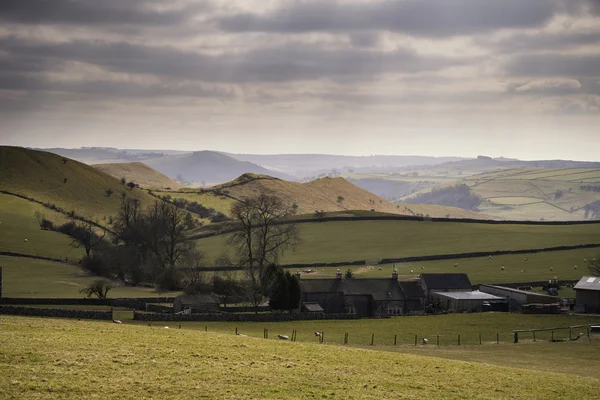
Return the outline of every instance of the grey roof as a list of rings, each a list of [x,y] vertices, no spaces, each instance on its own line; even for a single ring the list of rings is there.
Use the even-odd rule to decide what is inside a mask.
[[[186,294],[176,297],[174,301],[178,301],[182,304],[188,305],[201,304],[221,304],[219,299],[217,295],[212,294],[202,294],[188,295]]]
[[[402,289],[396,279],[388,278],[373,278],[367,279],[351,278],[349,279],[309,279],[301,280],[302,291],[306,293],[342,293],[347,296],[356,295],[371,295],[374,300],[403,300],[405,297]]]
[[[525,294],[529,296],[548,297],[557,298],[557,296],[553,296],[542,293],[535,292],[533,291],[529,291],[513,288],[502,286],[484,284],[480,284],[479,287],[484,289],[487,287],[506,291],[514,293],[523,294]]]
[[[472,286],[467,274],[465,273],[425,273],[420,275],[420,278],[427,290],[443,290],[445,289],[454,290],[458,289],[471,290]]]
[[[424,293],[420,281],[415,280],[411,281],[398,281],[403,291],[406,298],[409,299],[420,299],[424,297]]]
[[[575,290],[587,290],[600,291],[600,277],[583,276],[579,281],[574,287]]]
[[[304,308],[308,311],[311,312],[324,312],[324,310],[318,303],[310,302],[306,302],[308,303],[303,303]]]
[[[505,300],[505,298],[497,296],[487,293],[482,292],[478,291],[462,292],[433,292],[440,296],[458,300]]]

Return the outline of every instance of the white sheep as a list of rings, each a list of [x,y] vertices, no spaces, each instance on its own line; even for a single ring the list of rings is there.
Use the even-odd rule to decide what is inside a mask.
[[[243,337],[247,337],[247,335],[243,334],[238,332],[237,335],[238,336]]]
[[[550,271],[553,271],[553,267],[550,267]]]
[[[382,267],[378,267],[378,270],[381,271],[382,271]]]
[[[24,242],[28,242],[28,239],[24,239]]]
[[[526,270],[521,270],[521,273],[524,273],[525,271]]]
[[[577,265],[576,264],[573,268],[575,271],[577,269]]]
[[[454,265],[455,268],[459,266],[458,262],[457,264],[456,262]]]
[[[525,258],[524,261],[527,262],[528,260],[528,258]]]
[[[411,268],[410,273],[413,273],[413,270]]]
[[[504,271],[505,269],[505,267],[503,266],[501,266],[501,270]]]
[[[323,335],[319,332],[314,332],[314,334],[316,337],[320,337]]]
[[[118,324],[122,324],[122,321],[118,320],[114,320],[111,322]]]
[[[422,343],[423,345],[427,345],[428,343],[428,339],[426,338],[422,338]]]
[[[421,269],[424,270],[424,266],[421,266]]]
[[[169,327],[167,326],[165,326],[164,329],[169,329]]]
[[[492,258],[492,256],[490,255],[488,255],[488,260]]]
[[[289,340],[289,337],[286,335],[278,335],[278,338],[281,340]]]

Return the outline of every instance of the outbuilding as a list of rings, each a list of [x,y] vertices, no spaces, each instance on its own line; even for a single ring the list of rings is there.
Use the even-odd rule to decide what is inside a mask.
[[[175,298],[173,304],[173,309],[175,313],[181,312],[190,309],[190,313],[202,313],[219,312],[220,308],[220,301],[219,297],[213,294],[201,294],[189,295],[185,294]]]
[[[574,287],[576,294],[576,308],[578,312],[595,313],[600,313],[600,277],[583,276]]]
[[[561,303],[561,299],[556,296],[552,296],[540,293],[512,288],[502,286],[490,285],[479,285],[479,291],[506,298],[511,306],[512,307],[520,307],[527,304],[548,304]]]
[[[508,311],[507,301],[505,298],[476,290],[477,291],[445,292],[433,292],[431,296],[441,310],[451,310],[455,312],[471,312],[494,311]]]

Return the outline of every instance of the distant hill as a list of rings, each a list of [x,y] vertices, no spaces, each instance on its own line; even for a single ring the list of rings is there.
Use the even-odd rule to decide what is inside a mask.
[[[152,168],[140,162],[135,162],[131,163],[96,164],[91,166],[118,179],[125,178],[128,182],[132,181],[144,188],[181,189],[183,185],[171,179]]]
[[[311,215],[319,209],[328,212],[351,211],[359,210],[406,215],[428,215],[434,217],[444,217],[482,219],[488,218],[477,213],[452,207],[420,205],[412,205],[408,207],[394,204],[352,184],[343,178],[324,178],[306,183],[291,182],[264,175],[245,174],[232,181],[206,190],[194,191],[190,189],[167,193],[173,198],[183,198],[191,202],[195,201],[203,205],[228,214],[233,201],[263,193],[272,193],[297,206],[297,214],[307,214]]]
[[[152,158],[156,158],[174,154],[185,153],[180,151],[160,150],[146,150],[122,149],[103,147],[84,147],[71,149],[62,148],[36,149],[37,150],[46,151],[76,160],[87,164],[116,163],[143,161]]]
[[[199,183],[203,182],[207,185],[217,184],[230,181],[246,173],[273,175],[283,179],[294,179],[283,173],[277,173],[250,162],[240,161],[221,153],[210,151],[200,151],[189,154],[177,155],[173,155],[152,159],[145,161],[146,164],[164,174],[172,179],[182,178],[188,181]]]
[[[0,190],[9,193],[21,195],[48,204],[52,204],[68,212],[74,211],[77,215],[92,219],[103,225],[108,225],[108,218],[116,214],[120,201],[120,193],[124,192],[131,196],[139,199],[143,205],[150,204],[154,199],[141,189],[130,189],[111,176],[86,164],[48,152],[32,150],[18,147],[0,146]],[[112,195],[107,195],[107,189]]]

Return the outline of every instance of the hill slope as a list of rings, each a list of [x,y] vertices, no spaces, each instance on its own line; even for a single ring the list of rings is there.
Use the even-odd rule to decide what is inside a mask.
[[[276,173],[260,166],[249,162],[241,161],[220,153],[211,151],[200,151],[190,154],[174,155],[148,160],[144,163],[173,179],[181,177],[188,181],[199,183],[203,182],[206,184],[216,184],[230,181],[245,173],[263,174],[274,175],[285,179],[290,178],[283,173]]]
[[[47,152],[33,150],[17,147],[1,146],[0,151],[0,190],[34,199],[47,204],[54,204],[68,212],[73,211],[78,215],[86,218],[95,220],[101,224],[108,225],[107,218],[116,214],[120,201],[120,193],[125,193],[140,200],[143,205],[148,205],[155,200],[141,189],[129,189],[120,183],[118,179],[85,164]],[[105,190],[111,190],[113,194],[108,196]]]
[[[128,181],[132,181],[138,184],[142,187],[147,188],[178,189],[184,187],[181,184],[169,178],[163,174],[148,166],[140,162],[135,162],[131,163],[94,164],[93,167],[114,177],[120,180],[123,176]]]

